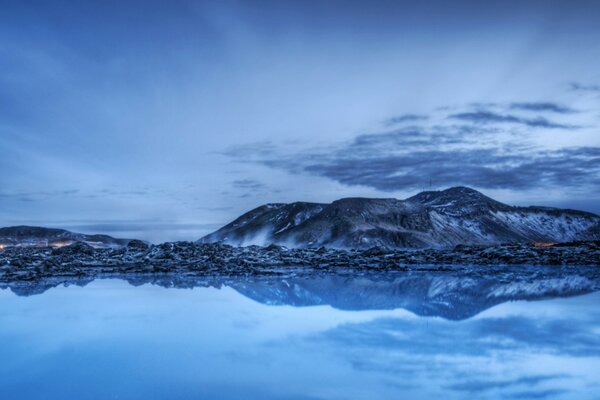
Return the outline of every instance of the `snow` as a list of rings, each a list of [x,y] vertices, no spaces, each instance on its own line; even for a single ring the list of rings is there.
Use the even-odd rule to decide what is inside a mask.
[[[562,214],[559,216],[550,215],[544,212],[522,212],[524,211],[512,212],[498,211],[491,214],[500,222],[525,236],[531,235],[532,233],[544,235],[554,241],[566,241],[575,240],[578,234],[590,228],[600,220],[582,216],[571,214]]]
[[[489,298],[519,297],[530,296],[537,296],[551,294],[559,295],[567,293],[577,292],[592,291],[595,287],[594,282],[585,277],[575,275],[557,278],[543,279],[539,279],[528,281],[511,282],[511,283],[502,285],[496,288],[488,294]]]

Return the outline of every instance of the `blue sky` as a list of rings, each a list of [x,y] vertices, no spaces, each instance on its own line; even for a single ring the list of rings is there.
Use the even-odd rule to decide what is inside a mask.
[[[600,212],[600,75],[597,66],[600,55],[600,3],[593,1],[213,1],[0,1],[0,169],[0,225],[31,224],[64,227],[81,231],[135,236],[154,241],[198,238],[245,211],[266,202],[314,201],[325,202],[346,196],[406,197],[424,188],[468,185],[509,204],[562,206]]]

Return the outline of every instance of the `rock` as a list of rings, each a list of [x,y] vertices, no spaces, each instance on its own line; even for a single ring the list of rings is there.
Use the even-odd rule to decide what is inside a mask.
[[[484,247],[480,246],[458,246],[452,249],[431,249],[407,250],[376,247],[360,252],[322,248],[318,249],[289,249],[275,245],[267,247],[234,247],[221,244],[196,244],[189,242],[179,242],[148,246],[144,243],[133,243],[126,249],[100,249],[81,242],[55,249],[16,247],[0,251],[0,262],[2,273],[0,283],[13,279],[39,279],[43,277],[53,277],[70,276],[76,273],[87,277],[105,274],[134,273],[147,274],[168,272],[178,274],[243,274],[256,275],[278,273],[274,271],[303,266],[331,271],[341,268],[353,270],[357,273],[374,267],[402,271],[408,266],[433,266],[436,270],[449,265],[468,266],[474,274],[479,270],[473,266],[504,265],[568,265],[572,266],[585,265],[600,266],[600,248],[597,242],[578,242],[545,247],[537,247],[526,244],[514,244]]]
[[[79,254],[92,255],[95,249],[90,245],[84,242],[76,242],[69,245],[61,247],[56,248],[52,250],[52,254],[60,255],[61,254]]]
[[[127,247],[128,249],[143,250],[148,250],[150,246],[149,245],[149,244],[141,240],[135,239],[128,241]]]

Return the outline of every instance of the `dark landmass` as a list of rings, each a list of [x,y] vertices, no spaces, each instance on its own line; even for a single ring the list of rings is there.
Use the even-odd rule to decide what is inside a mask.
[[[10,247],[60,247],[78,242],[83,242],[95,248],[116,248],[125,246],[133,239],[118,239],[107,235],[97,234],[91,235],[72,232],[62,229],[28,226],[15,226],[0,228],[0,249]]]
[[[346,268],[354,270],[409,270],[410,266],[429,265],[445,266],[528,265],[550,266],[555,265],[600,265],[600,242],[576,242],[550,245],[542,243],[528,245],[512,244],[493,246],[457,246],[452,249],[434,249],[406,250],[383,248],[374,248],[366,250],[306,249],[289,249],[274,245],[266,247],[237,247],[221,244],[198,244],[190,242],[178,242],[150,245],[133,239],[126,247],[115,249],[98,249],[81,242],[58,248],[38,248],[22,247],[8,248],[0,252],[0,282],[39,279],[45,277],[68,276],[93,276],[109,273],[158,273],[207,274],[253,275],[268,274],[271,269],[287,267],[309,267],[319,270]]]
[[[299,202],[289,204],[277,203],[264,205],[248,212],[215,232],[200,239],[199,243],[223,243],[241,246],[278,244],[290,247],[320,247],[366,249],[376,246],[399,248],[446,248],[461,244],[473,244],[492,245],[509,242],[526,243],[534,241],[543,242],[564,242],[580,240],[600,240],[600,216],[582,211],[535,206],[527,207],[513,207],[490,198],[475,190],[464,187],[456,187],[441,191],[425,191],[405,200],[393,199],[349,198],[337,200],[330,204]]]
[[[331,268],[295,267],[269,267],[256,265],[230,270],[222,268],[184,269],[144,272],[137,268],[103,267],[91,267],[65,270],[54,275],[40,274],[9,277],[5,275],[0,281],[0,289],[9,289],[21,296],[37,295],[59,285],[71,285],[84,286],[97,279],[121,279],[134,286],[150,284],[168,288],[190,289],[198,287],[231,288],[248,298],[266,305],[287,305],[297,307],[325,305],[344,310],[378,310],[402,308],[421,316],[435,316],[453,320],[460,320],[469,318],[491,307],[508,301],[521,300],[539,300],[547,298],[574,296],[600,290],[600,269],[595,266],[550,266],[543,267],[495,265],[485,266],[457,266],[411,265],[402,270],[378,269],[352,269],[344,267]]]
[[[405,200],[389,199],[347,198],[328,204],[298,202],[289,204],[268,204],[252,210],[217,231],[198,240],[198,244],[226,244],[245,247],[253,245],[267,246],[271,244],[307,250],[306,254],[311,255],[309,248],[350,249],[365,250],[375,247],[399,249],[452,249],[458,245],[498,246],[502,243],[517,243],[525,245],[531,242],[554,243],[578,242],[600,240],[600,216],[582,211],[544,207],[513,207],[494,200],[473,189],[462,187],[456,187],[441,191],[429,191],[420,193]],[[63,247],[80,241],[100,250],[125,248],[133,239],[118,239],[105,235],[90,235],[42,227],[17,226],[0,228],[0,250],[12,247]]]
[[[58,248],[13,247],[0,251],[0,289],[8,288],[18,295],[35,295],[60,285],[85,285],[96,279],[123,279],[133,285],[154,284],[169,288],[230,287],[247,297],[265,304],[301,306],[326,305],[345,310],[388,309],[404,308],[418,315],[435,316],[456,320],[468,318],[492,306],[511,300],[533,300],[557,296],[572,296],[600,290],[600,242],[578,242],[549,245],[541,243],[528,245],[510,244],[495,246],[458,246],[454,249],[396,250],[385,248],[374,248],[366,250],[302,249],[289,249],[274,245],[267,247],[236,247],[220,244],[198,244],[190,242],[179,242],[151,245],[133,240],[125,247],[114,249],[98,249],[81,242]]]

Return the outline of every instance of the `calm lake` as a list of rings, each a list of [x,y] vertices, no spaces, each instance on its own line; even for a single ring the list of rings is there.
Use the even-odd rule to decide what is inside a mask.
[[[98,279],[81,286],[59,286],[36,292],[15,294],[10,288],[0,290],[0,398],[5,399],[432,399],[600,399],[600,291],[565,298],[546,295],[533,301],[512,300],[507,290],[488,284],[486,291],[477,291],[471,281],[443,281],[443,287],[429,279],[426,289],[416,291],[417,281],[410,284],[380,275],[377,280],[337,278],[260,279],[254,280],[230,278],[204,287],[170,288],[116,279]],[[582,284],[576,281],[545,283],[561,288]]]

